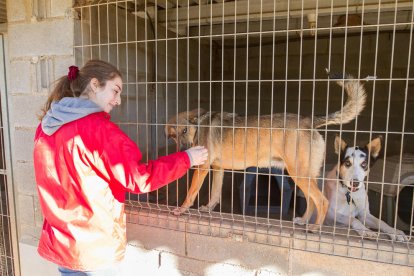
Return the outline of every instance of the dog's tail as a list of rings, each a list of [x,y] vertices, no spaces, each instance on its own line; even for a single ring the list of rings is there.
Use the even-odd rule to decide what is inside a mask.
[[[323,126],[332,125],[344,124],[349,122],[356,118],[362,111],[364,109],[366,101],[366,93],[363,84],[357,80],[353,79],[353,77],[348,75],[346,79],[337,81],[337,84],[344,88],[348,96],[345,104],[342,109],[336,112],[328,114],[328,116],[314,116],[314,128],[319,128]]]

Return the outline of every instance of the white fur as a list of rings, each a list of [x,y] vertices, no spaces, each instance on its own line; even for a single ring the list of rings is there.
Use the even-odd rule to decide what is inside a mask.
[[[329,202],[329,206],[325,223],[331,225],[338,224],[353,228],[359,235],[370,238],[377,238],[377,233],[368,228],[380,229],[380,231],[386,233],[392,240],[403,241],[408,241],[407,236],[401,230],[395,229],[374,216],[370,213],[367,192],[364,183],[360,184],[358,190],[354,192],[350,192],[351,199],[349,205],[347,201],[346,194],[348,192],[348,188],[343,186],[337,176],[338,171],[338,166],[335,166],[331,171],[327,173],[324,192]],[[355,176],[355,174],[351,171],[349,175]]]

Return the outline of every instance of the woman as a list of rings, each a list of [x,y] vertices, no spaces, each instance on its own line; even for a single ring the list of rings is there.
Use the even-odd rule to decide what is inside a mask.
[[[41,123],[35,133],[34,164],[40,204],[44,215],[44,223],[38,247],[39,254],[48,260],[57,264],[62,275],[117,275],[119,261],[123,259],[126,247],[126,224],[124,210],[125,192],[144,193],[153,191],[183,176],[192,165],[202,165],[207,158],[207,150],[202,147],[191,148],[185,152],[178,152],[147,163],[141,163],[142,156],[136,144],[111,121],[109,114],[113,107],[121,103],[122,83],[122,76],[118,69],[108,63],[98,60],[91,60],[80,70],[74,66],[70,66],[68,75],[60,78],[42,110]]]

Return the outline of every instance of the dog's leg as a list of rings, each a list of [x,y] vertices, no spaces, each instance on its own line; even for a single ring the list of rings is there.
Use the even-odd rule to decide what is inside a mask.
[[[317,217],[314,225],[309,228],[312,231],[318,231],[321,224],[323,224],[329,206],[329,202],[319,189],[317,185],[317,181],[315,179],[299,178],[295,178],[295,182],[303,192],[308,202],[306,211],[302,218],[295,218],[294,222],[299,224],[302,223],[304,224],[308,222],[313,213],[315,205],[317,210]],[[309,201],[313,201],[312,203]]]
[[[314,201],[308,196],[305,197],[307,205],[307,207],[305,213],[301,216],[303,217],[294,217],[293,220],[294,223],[300,225],[304,225],[308,223],[314,211],[315,207]]]
[[[372,215],[373,214],[367,213],[365,219],[365,223],[367,227],[375,229],[380,229],[380,231],[385,233],[391,238],[389,239],[400,241],[408,241],[408,237],[406,236],[404,232],[398,229],[395,229],[383,221],[379,219]],[[361,215],[360,220],[364,219],[363,215],[362,217]]]
[[[297,187],[298,186],[304,194],[307,203],[307,207],[305,212],[303,216],[301,217],[296,217],[292,219],[294,223],[299,225],[303,225],[307,224],[312,215],[313,214],[315,205],[313,199],[309,196],[310,194],[309,189],[311,184],[305,179],[301,179],[303,178],[296,177],[297,173],[293,171],[293,172],[287,168],[289,174],[294,181]]]
[[[306,210],[304,214],[300,217],[297,217],[293,218],[293,222],[296,224],[300,225],[304,225],[307,224],[312,216],[312,215],[315,210],[315,203],[313,202],[312,198],[309,197],[309,193],[308,196],[305,197],[306,201]]]
[[[362,222],[355,218],[351,218],[351,228],[355,230],[359,235],[367,238],[371,238],[374,239],[378,237],[377,233],[367,228]]]
[[[198,193],[209,170],[205,167],[201,168],[196,169],[194,173],[192,178],[192,182],[186,198],[184,202],[181,207],[179,207],[173,210],[174,215],[179,215],[183,213],[189,209],[193,204]]]
[[[335,223],[339,223],[345,225],[350,225],[352,229],[356,231],[360,236],[368,238],[374,239],[378,237],[377,233],[371,230],[364,225],[361,221],[354,217],[352,217],[337,213]]]
[[[209,202],[207,205],[200,207],[199,211],[206,212],[212,211],[219,202],[220,200],[223,182],[224,171],[222,170],[215,170],[213,174],[213,180],[211,193],[211,197]]]
[[[310,197],[313,199],[317,209],[317,216],[316,218],[314,230],[319,230],[319,228],[324,222],[329,206],[329,202],[328,200],[319,189],[316,179],[312,179],[311,181],[313,184],[310,188]]]

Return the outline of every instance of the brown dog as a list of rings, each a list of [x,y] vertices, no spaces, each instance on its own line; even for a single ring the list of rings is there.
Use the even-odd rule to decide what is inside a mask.
[[[203,145],[209,150],[209,161],[197,168],[193,176],[191,185],[184,203],[173,212],[178,216],[192,206],[210,167],[214,168],[211,198],[208,204],[199,210],[205,211],[213,210],[220,200],[224,169],[237,170],[243,170],[249,167],[274,167],[285,168],[290,176],[303,192],[307,200],[307,209],[303,217],[294,219],[294,223],[305,224],[309,220],[316,204],[317,212],[316,224],[321,225],[324,221],[328,206],[328,201],[318,188],[316,179],[319,175],[323,162],[325,151],[325,143],[323,138],[316,129],[326,125],[334,125],[351,122],[363,109],[366,101],[366,95],[362,84],[351,78],[337,83],[347,92],[348,97],[343,109],[327,116],[303,117],[296,114],[278,114],[259,116],[241,116],[230,113],[207,112],[201,109],[180,113],[175,117],[169,120],[165,130],[168,137],[173,139],[180,145],[184,147]]]

